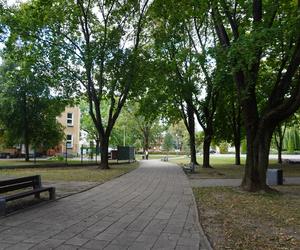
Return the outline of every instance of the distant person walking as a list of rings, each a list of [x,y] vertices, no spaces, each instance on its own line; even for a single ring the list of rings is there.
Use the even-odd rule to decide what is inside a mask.
[[[149,154],[148,150],[145,151],[146,160],[148,160]]]

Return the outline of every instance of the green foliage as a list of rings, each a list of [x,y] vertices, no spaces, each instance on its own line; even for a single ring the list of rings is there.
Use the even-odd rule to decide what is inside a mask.
[[[173,124],[168,128],[168,133],[170,133],[174,139],[175,145],[175,149],[182,151],[184,148],[189,146],[189,136],[183,121],[180,121],[180,122]]]
[[[122,111],[112,131],[110,138],[110,147],[116,147],[124,144],[127,145],[134,146],[138,149],[145,148],[146,140],[149,148],[153,142],[154,143],[161,134],[163,127],[159,124],[159,120],[157,118],[151,117],[148,118],[140,109],[140,104],[133,102],[129,102]],[[88,112],[88,106],[86,102],[82,101],[81,104],[81,123],[82,129],[88,133],[88,140],[95,140],[99,138],[98,133],[90,116]],[[104,115],[109,112],[109,107],[108,103],[102,107],[107,109],[102,111]]]
[[[241,152],[242,154],[246,154],[247,152],[247,143],[246,139],[243,139],[241,143]]]
[[[89,109],[88,104],[85,100],[81,100],[80,105],[81,120],[80,118],[81,126],[81,130],[85,131],[87,134],[87,139],[88,141],[95,140],[99,139],[99,135],[94,123],[93,122],[91,117],[89,113]]]
[[[2,54],[3,62],[0,69],[0,119],[3,131],[3,137],[6,145],[11,146],[19,144],[31,145],[33,148],[45,150],[57,145],[63,138],[64,134],[62,126],[57,122],[56,118],[64,109],[67,103],[64,99],[53,94],[55,87],[55,83],[52,78],[48,73],[49,65],[40,57],[43,51],[39,44],[29,40],[22,40],[20,37],[12,40],[13,32],[11,39],[7,42],[7,46]]]
[[[162,144],[163,150],[164,150],[168,152],[172,150],[174,147],[174,141],[173,136],[169,133],[167,133],[164,138],[163,145]]]
[[[295,150],[299,150],[300,148],[300,138],[299,127],[293,126],[294,127],[287,128],[286,131],[283,141],[283,147],[285,150],[286,148],[289,153],[293,153]]]
[[[113,128],[128,98],[135,98],[139,92],[141,83],[137,71],[142,69],[140,62],[144,59],[140,50],[143,34],[144,20],[150,1],[125,1],[120,0],[112,1],[80,1],[58,0],[48,1],[36,0],[20,4],[16,7],[7,10],[6,20],[8,24],[8,40],[12,39],[13,32],[17,37],[24,36],[28,39],[34,39],[43,49],[42,59],[50,66],[48,72],[59,85],[62,93],[69,96],[77,95],[84,98],[89,104],[88,109],[97,132],[89,134],[93,137],[99,137],[102,156],[101,164],[103,168],[108,168],[107,154],[109,141]],[[88,119],[85,123],[85,129],[92,131]],[[14,24],[18,24],[16,29]]]
[[[198,150],[202,150],[204,139],[204,137],[205,135],[203,131],[199,131],[197,132],[196,133],[196,138],[195,140],[196,146]]]
[[[221,142],[218,146],[219,146],[220,154],[224,154],[228,153],[228,149],[229,145],[228,143],[224,141],[225,142]]]

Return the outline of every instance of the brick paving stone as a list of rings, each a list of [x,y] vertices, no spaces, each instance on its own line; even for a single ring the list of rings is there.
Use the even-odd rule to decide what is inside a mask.
[[[120,245],[128,247],[132,245],[135,240],[140,234],[140,232],[128,231],[124,231],[116,237],[111,243],[111,244]]]
[[[98,234],[95,238],[99,240],[109,241],[109,242],[111,241],[119,235],[114,234],[110,234],[110,233],[103,232],[103,233]]]
[[[43,250],[41,249],[53,249],[59,246],[60,245],[62,245],[64,241],[63,240],[53,239],[49,239],[47,240],[46,240],[40,243],[35,245],[32,249],[36,249],[35,250],[39,249]]]
[[[67,241],[66,240],[66,244],[74,245],[77,246],[81,246],[85,244],[85,243],[89,240],[85,238],[81,238],[76,236],[72,238]]]
[[[79,249],[79,247],[77,246],[65,244],[63,244],[58,247],[54,249],[56,250],[72,250]]]
[[[151,248],[151,246],[146,244],[142,242],[135,242],[127,249],[132,250],[142,250],[140,249],[146,250],[150,250]]]
[[[90,240],[85,244],[82,246],[89,249],[104,249],[109,243],[108,241],[100,240]]]
[[[155,244],[153,248],[154,249],[175,249],[178,240],[180,236],[178,235],[180,234],[176,234],[162,233],[159,237],[159,238]],[[199,248],[194,248],[197,249]]]
[[[3,250],[13,245],[8,243],[3,243],[3,241],[0,245],[0,250]]]
[[[17,244],[16,244],[7,248],[4,249],[11,250],[25,250],[29,249],[35,245],[28,243],[19,243]]]
[[[103,249],[107,250],[122,250],[126,249],[123,245],[119,245],[111,244],[109,245]]]
[[[116,249],[211,249],[207,244],[206,238],[198,223],[196,209],[191,187],[187,178],[178,166],[156,160],[142,161],[140,168],[120,177],[93,188],[85,192],[80,193],[40,206],[25,210],[13,215],[0,219],[0,249],[20,249]]]

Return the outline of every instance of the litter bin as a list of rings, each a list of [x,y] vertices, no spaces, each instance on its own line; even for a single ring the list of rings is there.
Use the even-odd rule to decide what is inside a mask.
[[[283,171],[280,169],[268,169],[267,172],[267,184],[270,185],[282,185],[283,183]]]
[[[142,159],[144,160],[145,159],[145,155],[142,155]]]

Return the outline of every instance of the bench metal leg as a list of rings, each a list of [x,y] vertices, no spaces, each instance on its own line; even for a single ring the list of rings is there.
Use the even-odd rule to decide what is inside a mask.
[[[49,199],[51,200],[55,200],[56,199],[55,188],[51,188],[49,191]]]
[[[6,199],[5,198],[1,198],[0,196],[0,216],[2,216],[6,215]]]

